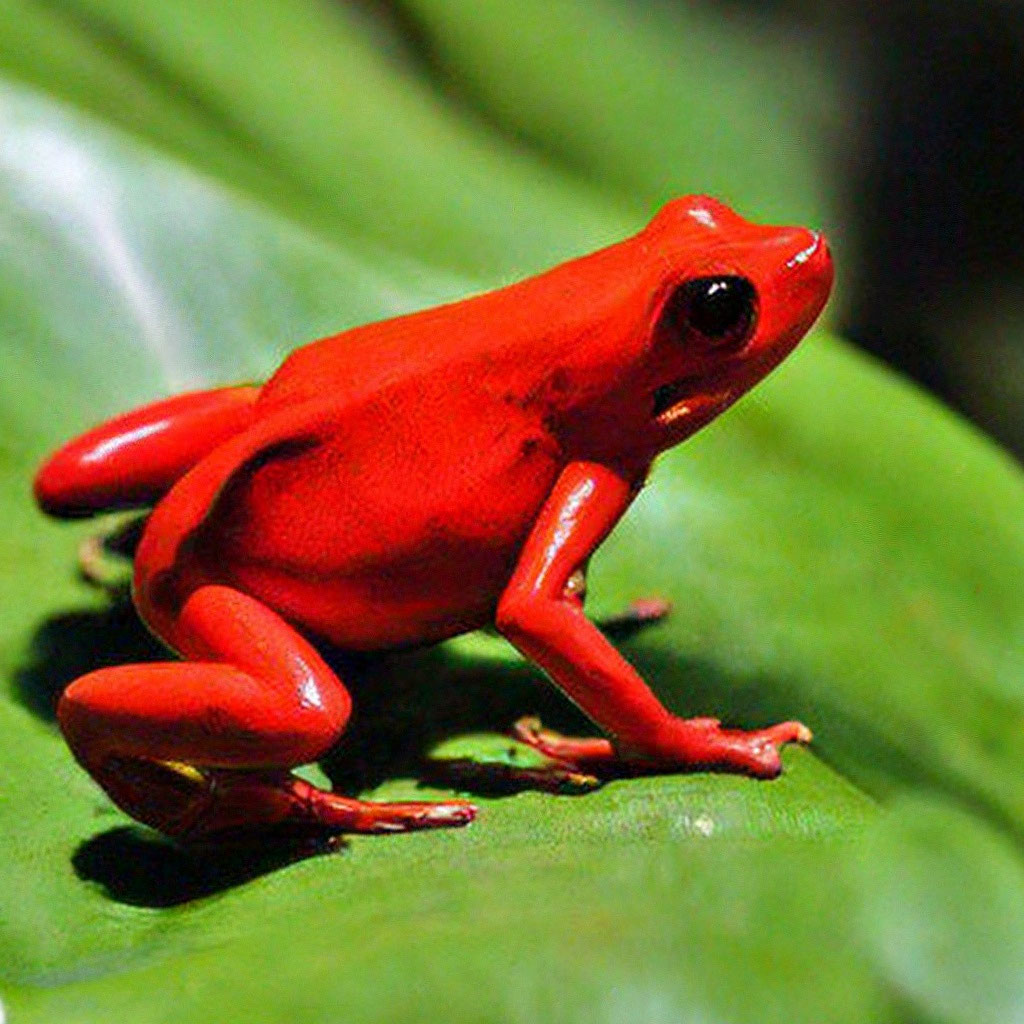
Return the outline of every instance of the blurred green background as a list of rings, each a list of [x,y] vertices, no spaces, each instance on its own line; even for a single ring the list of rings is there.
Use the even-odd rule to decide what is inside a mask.
[[[627,0],[248,0],[5,0],[0,6],[0,473],[0,671],[0,998],[10,1021],[577,1021],[1007,1023],[1024,1020],[1024,476],[1006,450],[843,335],[940,393],[1010,447],[1022,445],[1019,309],[1021,8],[1011,4],[638,3]],[[298,861],[281,849],[188,853],[130,824],[73,764],[52,721],[56,696],[76,675],[102,665],[161,657],[125,600],[112,601],[75,578],[75,544],[96,526],[48,524],[30,505],[32,469],[51,447],[104,416],[175,389],[266,376],[289,349],[316,336],[509,281],[637,230],[670,195],[715,193],[752,218],[821,226],[833,242],[840,284],[825,327],[737,409],[658,465],[652,484],[593,565],[592,610],[601,615],[648,591],[673,599],[672,619],[626,641],[623,648],[673,710],[750,726],[797,716],[816,729],[813,748],[786,751],[786,774],[774,783],[703,773],[618,782],[585,797],[480,795],[480,822],[461,832],[354,840],[337,854]],[[424,793],[424,755],[507,759],[502,729],[526,711],[580,729],[573,710],[495,636],[477,635],[371,666],[338,662],[360,709],[350,735],[310,777],[383,797]]]

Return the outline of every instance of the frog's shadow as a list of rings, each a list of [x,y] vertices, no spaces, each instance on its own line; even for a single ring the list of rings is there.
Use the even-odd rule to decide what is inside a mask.
[[[520,715],[537,713],[555,728],[585,732],[589,727],[578,711],[530,667],[510,660],[471,658],[442,646],[370,659],[323,651],[352,694],[355,712],[343,738],[319,764],[337,790],[354,794],[395,778],[425,778],[426,753],[441,740],[466,733],[503,731]],[[100,884],[112,899],[137,906],[166,907],[216,893],[283,866],[312,852],[309,844],[261,842],[224,848],[186,849],[138,826],[119,826],[84,840],[73,856],[73,866],[81,879]],[[103,609],[64,613],[48,619],[35,632],[25,664],[14,674],[15,695],[26,707],[46,721],[55,722],[56,705],[64,688],[78,676],[105,666],[164,660],[168,652],[146,631],[125,592]]]
[[[353,696],[354,715],[339,743],[319,763],[336,790],[354,795],[394,778],[436,779],[426,755],[442,740],[471,733],[502,733],[524,714],[538,714],[548,726],[571,733],[594,732],[590,724],[575,707],[527,663],[511,659],[468,654],[447,644],[371,658],[323,650]],[[71,859],[79,878],[99,884],[111,899],[136,906],[163,908],[215,894],[325,849],[308,841],[258,839],[245,845],[185,848],[138,826],[121,826],[97,834],[81,844]],[[146,631],[125,591],[103,609],[63,613],[43,622],[33,637],[28,657],[14,679],[15,696],[35,714],[52,723],[61,691],[78,676],[105,666],[165,660],[168,652]],[[777,718],[780,703],[801,710],[793,693],[755,678],[725,678],[719,667],[683,657],[661,646],[625,644],[622,649],[645,677],[663,681],[658,693],[676,714],[691,715],[712,706],[741,726]],[[645,626],[621,621],[605,630],[620,645]],[[516,791],[496,789],[481,779],[476,788],[460,777],[459,790],[493,796]]]
[[[530,666],[509,659],[470,657],[443,646],[371,656],[357,656],[321,646],[320,651],[342,679],[353,700],[353,715],[340,742],[319,762],[337,790],[354,794],[397,777],[419,777],[427,750],[442,740],[465,733],[505,731],[522,714],[537,714],[557,729],[591,730],[583,716]],[[14,675],[15,697],[46,722],[55,722],[57,704],[65,687],[77,677],[103,667],[168,660],[168,652],[144,627],[127,594],[117,596],[103,609],[64,613],[46,620],[33,635],[27,660]]]

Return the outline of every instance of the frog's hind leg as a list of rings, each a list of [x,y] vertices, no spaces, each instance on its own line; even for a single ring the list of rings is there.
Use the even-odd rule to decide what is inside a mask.
[[[104,423],[76,438],[51,455],[38,472],[34,486],[37,502],[49,514],[63,518],[86,516],[110,510],[151,505],[158,501],[190,468],[217,447],[252,424],[259,388],[244,386],[189,393],[149,404]]]
[[[337,740],[349,718],[351,703],[346,689],[315,650],[273,611],[247,595],[222,585],[207,585],[193,592],[178,613],[171,642],[189,661],[105,668],[80,678],[67,689],[58,708],[58,719],[74,755],[122,809],[143,822],[179,840],[208,839],[268,828],[342,832],[381,832],[466,824],[472,819],[476,808],[459,800],[445,803],[374,803],[356,800],[316,788],[291,773],[291,768],[317,759]]]

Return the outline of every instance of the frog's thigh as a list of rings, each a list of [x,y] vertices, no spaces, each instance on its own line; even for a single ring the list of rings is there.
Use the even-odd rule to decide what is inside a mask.
[[[110,667],[82,676],[67,689],[57,710],[60,724],[76,757],[103,786],[118,805],[141,820],[173,835],[189,830],[209,802],[216,774],[195,769],[272,769],[278,772],[316,759],[334,743],[348,720],[352,703],[341,682],[307,641],[271,610],[249,596],[223,586],[205,586],[193,593],[181,608],[170,641],[190,661]],[[268,807],[251,807],[253,816],[274,817],[286,796],[268,796]]]

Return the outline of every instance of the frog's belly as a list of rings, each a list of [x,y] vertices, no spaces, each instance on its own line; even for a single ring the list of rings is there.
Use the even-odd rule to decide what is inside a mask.
[[[469,572],[464,564],[442,563],[440,558],[433,567],[426,562],[416,567],[384,567],[364,577],[334,578],[306,578],[266,567],[247,564],[234,567],[222,580],[262,600],[298,626],[345,649],[370,651],[435,642],[492,622],[497,601],[514,565],[514,557],[478,564]]]
[[[522,435],[491,438],[491,445],[475,448],[473,460],[449,461],[440,473],[437,458],[403,459],[403,464],[361,464],[348,449],[334,458],[320,448],[315,458],[276,460],[234,484],[204,526],[193,549],[203,576],[225,582],[261,599],[296,624],[345,648],[371,650],[430,642],[474,628],[492,619],[494,608],[516,564],[517,556],[559,472],[559,459],[549,443],[525,442]]]

